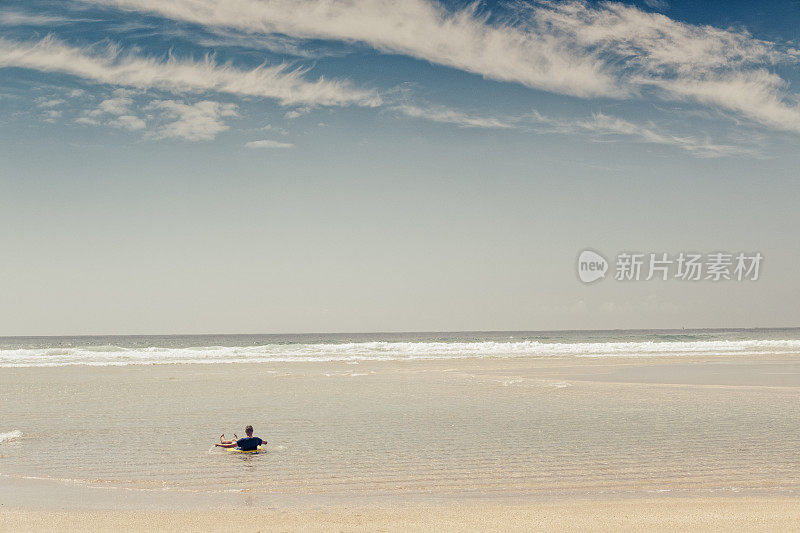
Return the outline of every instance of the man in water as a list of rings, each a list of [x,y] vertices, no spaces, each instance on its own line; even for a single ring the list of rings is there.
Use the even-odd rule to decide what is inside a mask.
[[[220,443],[216,443],[214,446],[226,448],[233,448],[235,447],[243,451],[251,451],[256,449],[263,444],[267,443],[260,438],[253,436],[253,428],[250,424],[245,427],[246,438],[239,439],[235,433],[232,440],[224,440],[224,434],[220,436]]]

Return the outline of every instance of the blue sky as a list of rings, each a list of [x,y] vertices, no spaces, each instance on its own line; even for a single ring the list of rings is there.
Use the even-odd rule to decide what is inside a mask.
[[[339,2],[256,0],[79,0],[4,2],[0,6],[0,238],[6,255],[0,266],[6,299],[0,303],[0,334],[159,333],[768,326],[798,325],[796,266],[800,249],[790,230],[800,222],[796,210],[800,101],[798,97],[800,5],[796,2],[531,2],[433,3],[422,0]],[[765,257],[764,276],[752,284],[604,283],[585,287],[576,280],[574,258],[586,247],[604,252],[761,251]]]

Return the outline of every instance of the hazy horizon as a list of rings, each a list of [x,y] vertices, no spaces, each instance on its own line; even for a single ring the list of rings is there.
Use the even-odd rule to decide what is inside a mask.
[[[785,330],[800,330],[800,326],[772,327],[771,326],[757,327],[706,328],[701,327],[669,328],[567,329],[531,330],[468,330],[388,331],[329,331],[263,332],[251,332],[177,333],[116,333],[82,334],[28,335],[0,335],[0,339],[39,338],[91,338],[114,337],[255,337],[322,336],[326,335],[337,336],[370,336],[389,335],[484,334],[499,334],[524,333],[528,334],[553,333],[561,334],[570,333],[609,333],[682,332],[739,332]]]

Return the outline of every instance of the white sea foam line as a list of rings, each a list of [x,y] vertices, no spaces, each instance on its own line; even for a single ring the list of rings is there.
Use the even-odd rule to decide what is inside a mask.
[[[354,362],[362,361],[471,358],[478,357],[647,357],[693,355],[751,355],[800,353],[800,340],[719,340],[711,341],[655,342],[544,343],[536,341],[502,342],[374,342],[327,344],[282,344],[240,347],[207,347],[173,348],[149,347],[141,349],[133,349],[111,346],[91,347],[0,350],[0,367],[55,366],[73,365],[110,366],[141,364],[277,362],[329,361]]]
[[[23,434],[20,430],[14,430],[9,432],[0,433],[0,443],[12,441],[21,438]]]

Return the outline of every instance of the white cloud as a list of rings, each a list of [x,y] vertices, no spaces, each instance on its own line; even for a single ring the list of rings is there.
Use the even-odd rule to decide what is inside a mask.
[[[62,117],[62,111],[51,109],[47,109],[44,114],[45,118],[45,122],[54,123],[56,119]]]
[[[37,99],[37,106],[43,108],[51,108],[58,107],[66,101],[58,98],[48,98],[44,97]]]
[[[288,131],[284,128],[277,128],[271,125],[267,124],[260,128],[263,131],[273,131],[279,134],[283,135],[287,135]]]
[[[281,149],[292,148],[294,145],[290,143],[282,142],[271,140],[259,140],[247,142],[245,145],[246,148],[254,149],[261,148],[276,148]]]
[[[619,74],[623,81],[638,90],[655,89],[656,95],[665,100],[685,100],[724,108],[772,128],[800,132],[800,109],[795,98],[786,94],[787,83],[776,74],[767,71],[766,67],[782,62],[797,61],[792,54],[779,52],[772,43],[756,39],[744,31],[723,30],[708,26],[698,26],[675,21],[661,14],[650,13],[619,3],[608,3],[602,8],[591,8],[581,2],[572,2],[539,12],[538,17],[556,27],[572,42],[582,48],[607,50],[623,67]]]
[[[763,70],[756,70],[734,75],[715,75],[700,79],[689,78],[653,81],[652,85],[665,91],[677,100],[692,101],[719,106],[770,127],[793,132],[800,132],[800,106],[796,103],[797,97],[793,96],[795,103],[788,103],[785,92],[789,85],[778,76]]]
[[[159,0],[86,0],[93,3],[156,13],[163,16],[211,26],[233,28],[259,34],[281,34],[299,38],[326,39],[363,42],[383,51],[404,54],[504,81],[516,81],[532,87],[580,96],[620,95],[624,92],[596,54],[588,52],[578,56],[547,35],[541,35],[526,28],[508,25],[490,25],[471,8],[452,13],[433,3],[422,0],[363,0],[359,2],[338,2],[307,0],[176,0],[165,2]]]
[[[156,100],[147,105],[147,109],[159,112],[162,119],[167,121],[160,125],[152,137],[157,138],[179,138],[190,141],[212,140],[219,133],[228,129],[223,118],[237,116],[235,105],[205,100],[192,104],[188,104],[172,100]]]
[[[107,98],[101,101],[96,108],[90,111],[85,111],[83,116],[76,119],[76,123],[87,125],[101,125],[101,124],[131,131],[145,130],[147,124],[144,119],[133,114],[132,107],[135,101],[129,97],[130,91],[123,89],[116,89],[112,98]],[[113,117],[109,119],[109,115]]]
[[[390,109],[414,118],[422,118],[436,122],[452,124],[466,128],[481,128],[504,129],[516,127],[516,125],[512,120],[489,117],[484,117],[472,116],[464,113],[440,106],[432,107],[421,107],[408,104],[395,106]]]
[[[133,100],[127,97],[116,97],[112,98],[106,99],[101,102],[96,110],[91,113],[98,115],[104,113],[116,115],[123,115],[129,112],[130,107],[133,102]]]
[[[85,125],[90,125],[95,126],[100,125],[100,123],[97,119],[87,116],[83,116],[76,119],[74,123]]]
[[[213,91],[241,96],[251,96],[275,99],[285,105],[349,105],[376,106],[381,104],[381,98],[373,91],[354,88],[348,81],[320,79],[311,82],[305,79],[301,69],[292,69],[285,65],[263,66],[250,70],[240,70],[228,64],[220,65],[210,58],[200,61],[170,57],[165,60],[121,54],[114,46],[103,49],[73,47],[48,37],[36,42],[18,42],[0,38],[0,67],[17,67],[49,72],[61,72],[104,84],[141,89],[159,89],[177,94]]]
[[[284,115],[286,119],[291,120],[295,119],[301,116],[310,112],[311,108],[308,106],[302,106],[304,107],[297,108],[289,111]]]
[[[121,115],[107,123],[110,125],[122,129],[133,131],[142,130],[146,128],[146,123],[144,119],[131,115]]]
[[[599,113],[593,114],[590,118],[582,119],[559,119],[545,116],[534,110],[531,118],[534,123],[544,126],[543,130],[567,135],[584,134],[607,140],[614,137],[623,137],[639,142],[677,147],[687,151],[698,157],[704,157],[708,158],[730,156],[759,156],[758,151],[751,148],[727,144],[715,144],[705,138],[669,134],[660,130],[652,123],[644,125],[631,122],[621,118]]]
[[[797,53],[781,51],[772,43],[756,39],[745,31],[686,24],[618,2],[590,4],[583,1],[518,3],[513,17],[494,23],[477,11],[477,4],[459,11],[448,11],[436,3],[425,0],[362,0],[358,2],[335,2],[320,0],[84,0],[92,3],[156,13],[162,16],[202,24],[212,28],[229,28],[256,35],[280,34],[299,39],[324,39],[365,43],[381,51],[403,54],[499,80],[520,83],[532,88],[581,97],[636,98],[649,91],[665,100],[687,100],[725,109],[772,128],[800,132],[800,111],[795,94],[787,94],[787,83],[776,74],[764,70],[780,62],[797,62]]]

